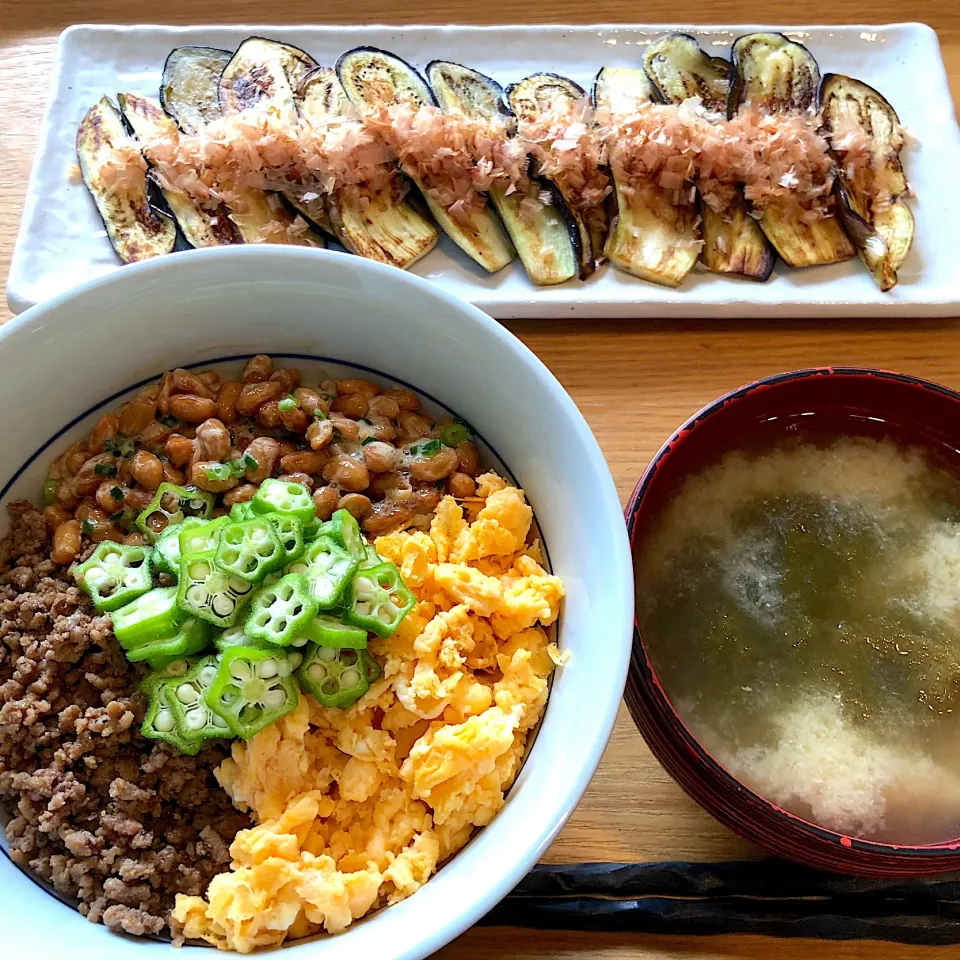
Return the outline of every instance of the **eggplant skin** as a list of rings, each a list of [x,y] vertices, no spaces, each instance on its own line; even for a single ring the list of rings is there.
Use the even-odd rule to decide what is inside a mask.
[[[182,46],[174,49],[168,56],[164,65],[160,90],[160,103],[167,114],[173,118],[184,132],[192,134],[198,132],[203,125],[212,121],[220,115],[217,88],[220,75],[233,56],[230,51],[202,46]]]
[[[690,97],[699,97],[705,107],[712,112],[725,115],[732,76],[732,65],[724,59],[710,56],[700,46],[696,39],[688,34],[673,33],[660,38],[648,47],[644,55],[644,70],[665,102],[678,105]],[[739,188],[735,200],[720,214],[701,201],[703,245],[701,259],[705,266],[714,273],[740,276],[760,282],[768,280],[777,256],[756,220],[751,216],[742,192]]]
[[[586,91],[570,79],[554,73],[540,73],[531,75],[509,86],[506,93],[510,109],[519,119],[535,122],[555,105],[561,102],[571,106],[587,99]],[[565,200],[565,208],[573,219],[579,236],[580,278],[585,280],[594,273],[603,261],[603,247],[609,232],[610,219],[605,204],[584,208],[576,191],[559,179],[555,184],[555,191]]]
[[[512,112],[521,119],[534,120],[558,100],[563,99],[573,103],[587,98],[586,91],[571,79],[552,73],[541,73],[531,75],[507,87],[506,94]]]
[[[628,185],[619,182],[615,175],[614,182],[617,212],[603,251],[606,256],[615,267],[641,279],[671,288],[677,287],[692,269],[699,256],[698,214],[695,206],[673,206],[661,197],[664,210],[653,210],[636,197],[629,195]],[[656,98],[656,90],[646,73],[641,69],[604,67],[598,73],[593,85],[593,98],[597,110],[608,110],[613,115],[633,113],[642,105]]]
[[[458,110],[469,116],[476,116],[488,119],[502,118],[507,119],[512,115],[506,104],[505,92],[499,83],[492,78],[473,69],[452,61],[433,60],[427,65],[425,73],[432,92],[440,108],[446,112]]]
[[[83,179],[95,202],[112,245],[123,263],[136,262],[172,252],[176,241],[176,229],[171,219],[160,214],[149,204],[146,175],[141,183],[120,187],[105,185],[101,171],[115,146],[127,139],[120,112],[105,96],[87,111],[78,129],[76,141],[78,158]]]
[[[708,55],[693,36],[682,33],[671,33],[655,41],[645,51],[643,61],[644,70],[664,101],[668,103],[679,103],[689,98],[699,97],[706,109],[715,112],[726,112],[733,70],[731,64],[725,59]]]
[[[742,36],[734,41],[731,50],[734,72],[728,103],[728,116],[733,117],[741,106],[748,105],[769,113],[803,113],[814,108],[820,81],[819,65],[807,48],[779,33],[757,33]]]
[[[243,41],[230,61],[224,68],[218,83],[218,97],[222,113],[232,113],[268,105],[279,110],[284,118],[295,122],[296,116],[293,92],[308,73],[317,66],[313,58],[298,48],[259,37],[251,37]]]
[[[215,215],[211,216],[182,191],[166,190],[161,189],[162,195],[184,238],[190,246],[196,248],[227,245],[239,242],[239,237],[233,224],[229,219],[229,211],[222,204]],[[173,119],[166,115],[158,103],[147,98],[127,93],[118,93],[117,98],[121,114],[132,135],[141,141],[157,136],[176,136],[177,126]]]
[[[909,190],[900,159],[902,132],[897,113],[883,95],[863,82],[847,76],[829,73],[823,76],[818,100],[825,131],[830,134],[838,123],[855,124],[869,139],[872,151],[869,171],[854,171],[854,177],[848,176],[841,152],[833,149],[838,158],[838,216],[881,291],[887,292],[897,284],[897,274],[912,246],[915,227],[913,215],[904,199]],[[877,186],[883,189],[883,197],[877,197]]]
[[[489,197],[531,281],[539,287],[565,282],[577,274],[580,256],[578,227],[571,212],[554,184],[548,181],[532,180],[520,189],[509,193],[507,183],[494,183],[490,188]],[[450,61],[433,61],[428,65],[426,73],[434,95],[443,110],[486,119],[513,118],[505,102],[503,88],[493,79],[468,67]]]
[[[406,269],[435,247],[439,240],[439,233],[426,215],[414,207],[404,195],[398,175],[396,179],[377,186],[362,184],[339,187],[326,196],[310,203],[323,202],[329,229],[347,250],[362,257]],[[301,80],[295,95],[299,112],[308,122],[320,125],[330,119],[341,115],[348,101],[334,69],[326,67],[316,67]]]
[[[349,100],[362,107],[375,108],[405,101],[413,106],[431,105],[436,106],[437,102],[428,84],[410,64],[390,52],[370,46],[359,46],[343,53],[338,59],[336,66],[337,75]]]
[[[792,115],[813,114],[820,78],[818,63],[805,47],[778,33],[757,33],[739,37],[731,47],[735,74],[728,104],[728,116],[733,117],[743,107],[756,109],[766,113]],[[808,225],[781,203],[771,203],[761,212],[760,223],[762,230],[787,265],[796,268],[840,262],[852,258],[856,251],[836,217],[828,217]]]
[[[336,62],[337,75],[348,99],[362,109],[373,110],[396,104],[406,104],[412,107],[437,106],[437,101],[428,84],[412,66],[389,52],[366,46],[347,50]],[[468,256],[490,273],[498,272],[516,257],[516,251],[497,215],[489,208],[477,206],[463,218],[453,218],[443,206],[433,198],[429,185],[417,177],[411,169],[405,170],[422,194],[431,214],[444,231]]]

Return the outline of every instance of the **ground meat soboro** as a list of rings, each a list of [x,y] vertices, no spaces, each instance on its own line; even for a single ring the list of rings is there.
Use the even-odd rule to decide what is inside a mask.
[[[226,753],[222,746],[210,746],[194,758],[174,754],[167,746],[141,737],[139,730],[146,704],[137,687],[141,675],[125,659],[112,634],[108,617],[98,615],[64,568],[58,568],[49,560],[49,538],[41,514],[24,500],[10,505],[11,532],[0,544],[0,806],[12,818],[6,828],[14,861],[80,901],[80,910],[88,919],[134,935],[163,932],[176,892],[198,895],[229,862],[228,847],[237,831],[250,825],[248,818],[237,813],[211,774]]]

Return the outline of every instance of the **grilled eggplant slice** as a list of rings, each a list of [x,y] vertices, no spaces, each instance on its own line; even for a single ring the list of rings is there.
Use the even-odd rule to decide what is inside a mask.
[[[335,188],[325,199],[325,209],[334,234],[347,250],[363,257],[406,269],[435,247],[440,236],[431,222],[405,198],[402,186],[396,179],[381,186],[358,184]],[[309,122],[320,125],[342,113],[347,101],[334,69],[316,66],[301,82],[296,92],[297,105],[301,115]]]
[[[584,89],[566,77],[548,73],[542,73],[529,76],[507,88],[508,101],[513,112],[517,117],[536,122],[554,104],[561,103],[571,106],[588,99]],[[603,247],[609,231],[610,221],[606,204],[585,205],[575,189],[559,178],[554,184],[566,202],[576,222],[580,243],[580,278],[585,279],[592,274],[603,261]]]
[[[708,111],[725,115],[732,72],[731,64],[723,58],[709,56],[691,35],[674,32],[659,39],[649,46],[644,55],[644,69],[663,100],[668,103],[679,104],[692,97],[698,97]],[[701,260],[708,269],[718,274],[737,275],[760,281],[768,279],[775,262],[775,253],[756,220],[751,215],[741,190],[725,211],[717,212],[701,201],[700,207],[704,245],[701,251]]]
[[[733,43],[732,52],[735,71],[728,107],[728,116],[733,117],[742,106],[754,107],[766,113],[803,114],[814,110],[820,79],[819,68],[814,58],[805,47],[778,33],[758,33],[742,36]],[[831,217],[807,224],[780,204],[771,204],[763,211],[760,221],[762,229],[784,261],[792,268],[838,262],[851,258],[856,251],[836,218]]]
[[[120,113],[107,97],[105,97],[87,111],[79,127],[76,140],[77,151],[82,177],[94,200],[113,248],[123,263],[135,262],[172,252],[176,241],[176,229],[172,220],[153,209],[148,200],[146,174],[136,178],[134,183],[111,184],[105,176],[105,169],[116,159],[115,151],[122,147],[132,147],[133,143],[126,133]]]
[[[162,190],[163,195],[187,242],[195,248],[233,244],[240,241],[233,223],[229,220],[229,211],[222,205],[214,215],[209,214],[182,191]],[[177,124],[165,114],[158,102],[129,93],[119,93],[117,98],[122,116],[135,138],[142,143],[156,137],[177,136]]]
[[[604,249],[605,254],[614,266],[642,279],[669,287],[676,287],[692,269],[699,255],[696,208],[692,205],[688,207],[673,206],[664,195],[656,210],[633,195],[630,186],[614,174],[617,215]],[[632,113],[655,96],[654,87],[643,70],[605,67],[598,74],[593,88],[594,105],[614,118]]]
[[[508,193],[508,185],[498,182],[492,186],[489,195],[515,247],[531,282],[540,286],[561,283],[577,275],[579,262],[577,225],[566,203],[553,184],[532,179],[528,190],[518,190]],[[457,63],[445,61],[432,61],[427,68],[427,79],[442,110],[487,119],[502,117],[509,128],[512,124],[504,102],[502,88],[492,78]]]
[[[219,77],[218,95],[221,111],[225,114],[240,112],[247,109],[270,107],[277,111],[281,119],[292,125],[297,121],[294,92],[304,78],[317,64],[307,53],[293,46],[258,37],[252,37],[244,40]]]
[[[218,79],[217,94],[221,114],[235,113],[247,109],[271,109],[284,121],[294,125],[297,118],[294,90],[301,80],[316,64],[309,55],[295,47],[253,36],[242,43]],[[262,190],[243,189],[240,201],[230,213],[246,242],[263,242],[263,228],[273,222],[283,227],[283,234],[292,222],[292,216],[279,195],[273,196]],[[297,238],[284,238],[278,230],[267,238],[268,242],[287,242],[299,245],[325,246],[325,241],[317,229],[332,232],[322,197],[305,200],[290,192],[282,195],[285,203],[301,214],[313,229]]]
[[[913,216],[904,199],[908,193],[908,186],[900,160],[903,136],[896,112],[886,99],[872,87],[851,77],[831,73],[824,76],[820,89],[819,102],[823,124],[828,133],[839,133],[832,145],[838,160],[839,216],[865,264],[882,291],[887,291],[897,284],[897,273],[912,246],[915,225]],[[870,143],[867,165],[846,165],[842,142],[843,131],[860,133]]]
[[[194,134],[205,124],[217,118],[220,114],[217,92],[220,75],[233,56],[229,51],[215,48],[200,46],[182,46],[174,49],[168,56],[164,65],[160,91],[160,103],[167,114],[172,117],[184,132]]]
[[[337,76],[348,99],[361,109],[372,110],[398,103],[406,103],[413,107],[437,104],[428,85],[412,66],[394,55],[372,47],[357,47],[342,54],[336,65]],[[472,204],[467,223],[454,219],[432,194],[429,183],[424,183],[412,169],[404,169],[420,190],[432,215],[447,235],[469,256],[489,272],[493,273],[508,265],[517,253],[493,209]]]
[[[681,33],[671,33],[657,40],[646,49],[643,60],[644,70],[666,103],[679,103],[689,98],[698,96],[707,110],[725,113],[728,99],[732,68],[729,62],[722,58],[709,56],[699,45],[695,37]]]

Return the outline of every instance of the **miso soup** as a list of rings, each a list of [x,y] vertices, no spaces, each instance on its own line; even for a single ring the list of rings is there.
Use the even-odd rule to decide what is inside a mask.
[[[655,520],[637,555],[638,622],[654,668],[668,697],[691,732],[728,771],[755,792],[797,815],[846,835],[901,844],[937,843],[960,836],[960,472],[945,451],[904,446],[893,436],[826,436],[812,430],[803,436],[780,434],[758,449],[730,452],[702,472],[687,479]]]

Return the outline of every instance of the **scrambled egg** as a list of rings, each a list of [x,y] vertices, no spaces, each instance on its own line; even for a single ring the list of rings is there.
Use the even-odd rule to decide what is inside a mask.
[[[451,496],[441,501],[428,532],[399,532],[378,538],[375,545],[381,557],[394,561],[418,602],[392,638],[371,640],[370,649],[383,666],[383,677],[349,710],[326,709],[305,695],[295,710],[247,742],[237,741],[215,775],[240,809],[252,811],[259,825],[239,833],[231,845],[232,869],[212,879],[205,898],[179,895],[173,915],[185,938],[202,938],[221,948],[243,952],[324,931],[336,934],[373,908],[410,897],[479,828],[492,821],[518,771],[529,732],[543,715],[550,673],[565,660],[542,629],[556,621],[564,592],[562,582],[542,569],[538,547],[526,545],[533,514],[522,493],[492,473],[481,477],[469,517]]]

